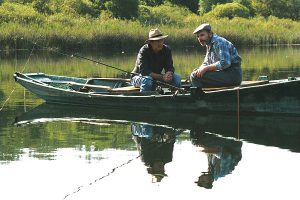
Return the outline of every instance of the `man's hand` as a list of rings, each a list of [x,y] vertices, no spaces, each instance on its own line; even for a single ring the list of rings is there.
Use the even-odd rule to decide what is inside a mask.
[[[163,75],[163,81],[167,82],[171,82],[173,78],[173,72],[169,71],[167,72]]]
[[[208,66],[201,65],[199,68],[194,69],[194,71],[192,72],[197,78],[198,76],[198,78],[203,76],[208,70]]]

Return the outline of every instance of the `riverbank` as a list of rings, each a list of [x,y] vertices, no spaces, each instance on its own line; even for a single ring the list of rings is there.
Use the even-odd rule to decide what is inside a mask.
[[[215,19],[196,16],[190,16],[177,23],[165,24],[146,25],[138,21],[114,19],[109,18],[105,19],[101,18],[97,19],[83,18],[68,18],[57,20],[59,21],[45,19],[37,23],[28,23],[12,22],[0,23],[0,42],[2,50],[15,49],[29,49],[33,46],[32,42],[37,42],[40,46],[52,47],[65,50],[69,49],[76,50],[84,49],[119,50],[127,50],[139,48],[144,42],[147,37],[149,29],[156,27],[160,28],[164,33],[169,35],[166,42],[173,48],[185,48],[198,45],[195,36],[191,33],[200,23],[207,22],[211,24],[214,32],[230,40],[236,45],[242,46],[261,45],[298,44],[300,44],[300,22],[287,19],[279,19],[275,17],[270,17],[267,19],[260,17],[256,17],[251,19],[239,18],[234,18],[230,20],[226,18]]]

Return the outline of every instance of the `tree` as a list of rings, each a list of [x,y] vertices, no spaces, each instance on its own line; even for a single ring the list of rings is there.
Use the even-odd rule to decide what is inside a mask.
[[[202,15],[203,15],[208,12],[212,10],[213,6],[218,5],[216,4],[220,4],[229,3],[233,1],[231,0],[199,0],[199,14]]]
[[[110,11],[114,17],[124,19],[130,19],[135,18],[138,16],[138,12],[139,0],[113,0],[106,2],[105,5],[108,11]]]
[[[186,7],[193,12],[196,13],[198,12],[198,8],[199,0],[167,0],[173,4],[184,6]]]
[[[16,3],[17,3],[23,4],[32,3],[33,0],[5,0],[5,2]]]
[[[222,18],[226,17],[230,19],[231,19],[235,17],[242,17],[247,18],[251,15],[248,13],[250,13],[248,8],[236,2],[232,3],[230,3],[218,5],[213,8],[213,10],[208,13],[208,15],[212,15],[216,17]]]
[[[233,0],[233,2],[236,2],[248,8],[250,13],[250,16],[254,16],[254,12],[255,13],[253,8],[251,4],[251,0]]]
[[[140,2],[142,5],[151,6],[156,6],[160,5],[164,3],[164,0],[140,0]]]
[[[281,18],[285,18],[300,19],[300,11],[299,13],[300,7],[300,0],[251,0],[251,4],[254,9],[256,14],[261,15],[265,17],[267,17],[271,15]]]
[[[50,8],[50,0],[34,0],[32,3],[33,8],[40,13],[45,14],[52,14],[52,12]]]

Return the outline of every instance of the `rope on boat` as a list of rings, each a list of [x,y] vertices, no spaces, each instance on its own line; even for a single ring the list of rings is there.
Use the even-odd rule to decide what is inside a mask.
[[[0,113],[2,111],[8,101],[9,101],[13,94],[16,88],[16,86],[15,84],[7,99],[5,100],[0,109]],[[25,71],[26,67],[29,62],[31,57],[33,54],[34,48],[35,50],[35,44],[30,52],[29,56],[22,69],[21,72],[22,73]]]

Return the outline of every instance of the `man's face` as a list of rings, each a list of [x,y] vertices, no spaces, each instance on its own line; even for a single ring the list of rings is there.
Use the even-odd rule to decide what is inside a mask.
[[[201,45],[202,46],[206,46],[210,40],[211,36],[212,35],[208,32],[204,30],[202,31],[201,31],[196,34],[198,40]]]
[[[158,52],[162,50],[164,42],[164,39],[160,39],[162,40],[150,41],[150,44],[154,52]]]

